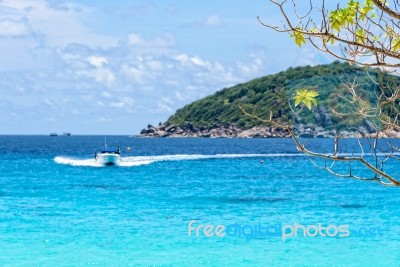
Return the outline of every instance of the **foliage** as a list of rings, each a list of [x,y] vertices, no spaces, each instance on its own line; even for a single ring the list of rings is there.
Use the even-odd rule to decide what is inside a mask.
[[[365,66],[400,67],[400,28],[399,24],[400,16],[400,4],[398,0],[364,0],[363,2],[355,0],[340,1],[335,2],[325,0],[313,1],[268,0],[272,5],[276,7],[278,12],[282,13],[283,22],[279,25],[271,25],[260,20],[261,24],[276,31],[289,33],[299,47],[309,44],[319,50],[345,61]],[[300,10],[309,10],[305,14],[301,14]]]
[[[316,98],[319,94],[314,91],[306,89],[299,89],[301,90],[297,90],[295,96],[294,95],[295,104],[296,108],[299,104],[303,104],[310,110],[312,109],[312,105],[317,106],[317,100]]]
[[[254,107],[260,117],[268,117],[271,109],[276,120],[283,122],[287,121],[291,118],[292,112],[288,106],[289,100],[300,89],[306,90],[306,96],[311,97],[307,104],[311,109],[311,103],[317,104],[313,98],[317,96],[309,93],[314,92],[318,94],[318,104],[329,110],[331,106],[329,104],[341,102],[336,93],[346,94],[341,82],[352,82],[356,80],[361,86],[356,90],[372,103],[376,104],[375,94],[378,89],[376,84],[372,82],[370,77],[382,76],[386,81],[399,82],[399,78],[371,69],[368,74],[364,69],[344,63],[335,62],[328,65],[310,66],[291,68],[283,72],[255,79],[251,81],[221,90],[212,95],[194,102],[180,109],[168,119],[167,123],[178,125],[190,122],[197,126],[211,127],[215,125],[234,123],[244,128],[249,128],[261,124],[254,119],[244,116],[239,107],[240,103],[251,109]],[[355,116],[348,118],[333,114],[333,119],[337,128],[345,128],[349,125],[354,126],[361,124],[360,118]],[[304,109],[301,114],[304,123],[314,123],[314,115],[312,110]],[[341,106],[340,111],[348,110]]]

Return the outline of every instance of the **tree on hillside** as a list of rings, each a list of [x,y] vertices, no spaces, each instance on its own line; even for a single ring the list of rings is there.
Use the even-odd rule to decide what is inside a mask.
[[[400,64],[400,3],[396,0],[366,0],[362,2],[351,0],[336,2],[322,0],[318,1],[274,0],[269,0],[282,15],[283,20],[280,25],[272,25],[258,17],[259,21],[264,26],[279,32],[288,33],[297,46],[310,45],[319,50],[343,61],[367,67],[379,67],[386,71],[396,73]],[[324,163],[317,166],[338,176],[352,178],[367,181],[375,181],[388,186],[400,186],[400,179],[386,172],[384,168],[390,160],[400,160],[396,155],[400,148],[387,141],[387,150],[383,151],[378,141],[383,131],[400,130],[400,101],[400,87],[379,76],[370,77],[379,89],[375,93],[376,99],[369,99],[358,92],[359,85],[354,80],[344,84],[348,94],[338,96],[347,107],[347,111],[339,110],[335,107],[331,107],[333,113],[343,116],[358,116],[373,123],[376,130],[369,147],[372,157],[367,155],[359,139],[361,154],[345,155],[340,153],[340,140],[339,136],[335,139],[332,153],[320,153],[309,150],[295,135],[290,122],[284,124],[274,121],[272,111],[269,118],[262,118],[253,112],[241,107],[244,113],[254,118],[288,130],[291,134],[298,149],[310,156],[313,163],[317,165],[314,157],[323,159]],[[299,115],[303,109],[311,109],[312,105],[317,105],[318,95],[314,92],[306,89],[297,91],[289,104],[295,116]],[[352,170],[352,163],[360,164],[373,172],[371,177],[356,175]],[[345,162],[350,164],[347,172],[342,174],[332,167],[338,162]],[[371,71],[366,67],[366,72]]]

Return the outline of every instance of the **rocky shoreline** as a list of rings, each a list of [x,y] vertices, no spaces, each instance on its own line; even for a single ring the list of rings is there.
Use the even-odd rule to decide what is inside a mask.
[[[154,137],[189,138],[288,138],[291,136],[287,130],[266,126],[258,126],[248,129],[243,129],[232,123],[224,125],[215,125],[212,127],[198,127],[189,122],[186,123],[178,126],[174,125],[170,125],[160,124],[156,127],[151,125],[148,125],[147,129],[143,129],[140,133],[139,137]],[[319,126],[298,124],[291,127],[297,136],[305,138],[333,138],[338,135],[343,138],[356,138],[364,136],[370,137],[375,136],[373,129],[368,129],[370,125],[361,126],[353,131],[343,130],[338,133],[334,130],[328,130]],[[400,132],[392,130],[378,134],[382,138],[400,138]]]

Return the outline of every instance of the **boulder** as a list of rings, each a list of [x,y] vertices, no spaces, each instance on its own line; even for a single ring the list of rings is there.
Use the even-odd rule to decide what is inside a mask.
[[[254,137],[254,131],[251,129],[247,130],[245,130],[238,134],[237,137],[242,138],[249,138]]]
[[[376,132],[376,128],[372,122],[368,120],[365,120],[364,123],[365,128],[367,129],[368,133],[374,133]]]
[[[159,131],[155,133],[160,137],[165,137],[169,136],[169,133],[165,131]]]
[[[166,132],[175,132],[176,130],[176,129],[175,125],[169,125],[171,126],[167,126],[165,129]]]
[[[386,131],[386,136],[389,138],[398,138],[398,136],[400,137],[398,132],[397,132],[394,130],[390,130]]]

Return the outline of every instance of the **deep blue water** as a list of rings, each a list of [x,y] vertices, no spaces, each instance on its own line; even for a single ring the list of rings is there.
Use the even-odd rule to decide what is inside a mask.
[[[306,157],[298,153],[290,139],[153,139],[107,136],[107,144],[122,147],[124,165],[117,167],[98,167],[94,164],[93,153],[104,145],[104,136],[92,136],[50,137],[46,136],[0,136],[0,266],[280,266],[399,266],[400,260],[400,188],[383,187],[379,184],[335,177],[314,167]],[[305,226],[317,225],[328,226],[347,225],[350,235],[346,237],[310,236],[288,236],[284,242],[281,234],[263,236],[256,233],[255,226],[261,225],[272,230],[293,227],[296,223]],[[231,235],[206,237],[202,231],[197,238],[194,229],[188,237],[188,223],[195,220],[192,225],[196,230],[199,225],[223,225],[229,227]],[[328,139],[309,140],[310,148],[321,151],[330,151],[333,142]],[[356,141],[344,141],[342,148],[346,152],[359,151]],[[387,165],[388,171],[396,171],[400,164],[395,162]],[[353,166],[353,171],[366,175],[358,166]],[[347,165],[339,165],[336,169],[347,171]]]

